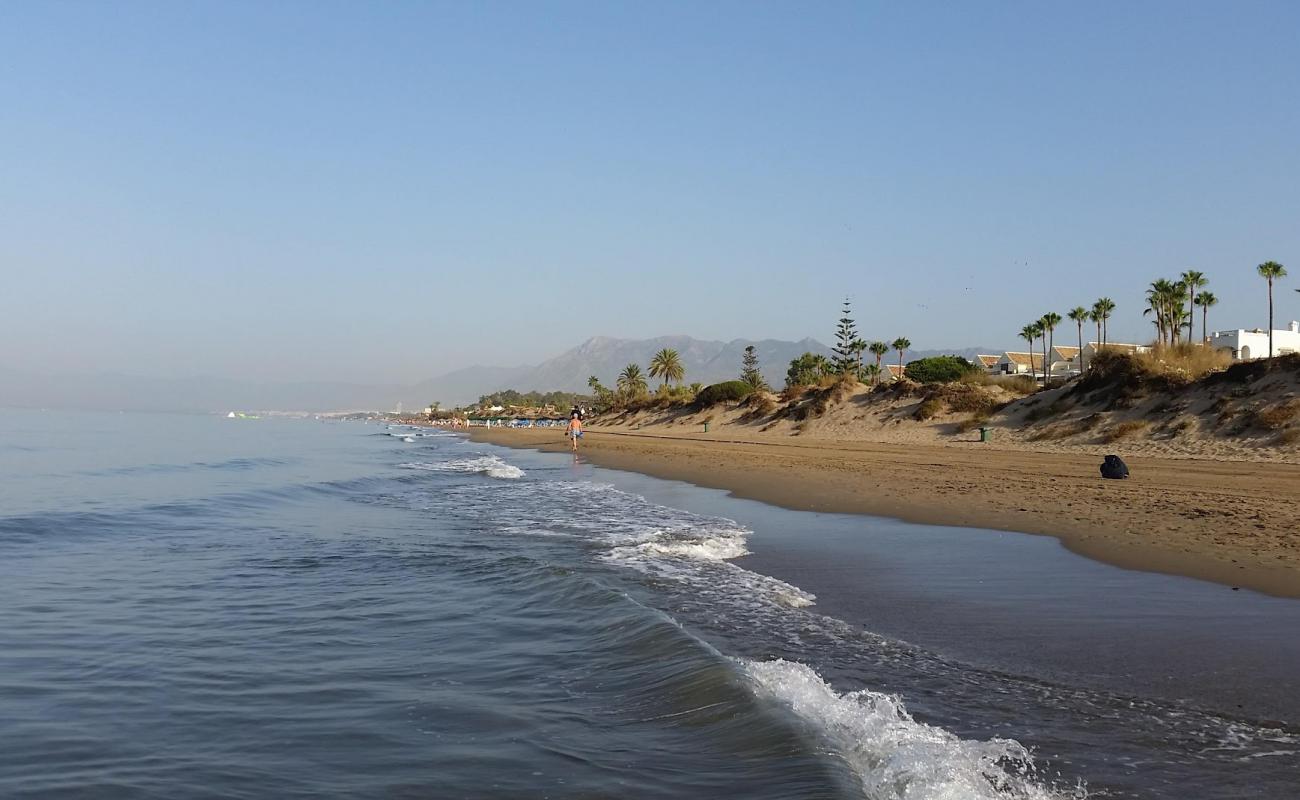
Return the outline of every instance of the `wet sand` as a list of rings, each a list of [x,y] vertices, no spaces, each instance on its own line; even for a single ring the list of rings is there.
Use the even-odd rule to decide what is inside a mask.
[[[1300,597],[1300,465],[1130,458],[1133,477],[1127,481],[1103,481],[1097,472],[1098,458],[1073,454],[855,442],[793,442],[786,439],[739,439],[725,435],[640,433],[589,428],[582,445],[582,456],[598,465],[698,484],[791,509],[884,516],[920,523],[1015,531],[1056,536],[1073,552],[1126,568],[1182,575],[1285,597]],[[474,429],[472,438],[506,446],[559,450],[569,447],[558,429]]]

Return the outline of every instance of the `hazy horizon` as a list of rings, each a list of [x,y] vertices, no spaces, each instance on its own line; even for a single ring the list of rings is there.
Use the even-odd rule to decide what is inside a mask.
[[[597,334],[635,340],[676,333],[707,340],[831,338],[841,299],[851,296],[864,338],[909,337],[918,349],[1023,347],[1015,335],[1031,319],[1109,296],[1118,303],[1111,339],[1149,341],[1152,329],[1141,313],[1146,284],[1193,267],[1205,273],[1221,303],[1210,311],[1211,329],[1265,325],[1265,287],[1253,267],[1270,258],[1293,268],[1276,293],[1278,325],[1300,316],[1300,272],[1296,76],[1290,52],[1300,8],[1286,2],[1187,6],[1176,3],[1074,7],[1019,4],[946,9],[865,4],[440,4],[9,4],[0,10],[0,37],[11,79],[0,83],[0,145],[10,156],[0,188],[0,251],[9,303],[0,319],[0,368],[58,375],[117,373],[152,377],[406,385],[472,365],[535,365]],[[1076,338],[1067,321],[1057,341]]]

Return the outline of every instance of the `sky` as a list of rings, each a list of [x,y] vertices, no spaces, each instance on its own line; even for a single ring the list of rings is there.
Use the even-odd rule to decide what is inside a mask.
[[[1254,265],[1279,260],[1293,273],[1277,287],[1279,322],[1300,315],[1300,128],[1299,4],[1236,2],[779,3],[775,2],[61,2],[0,3],[0,367],[57,372],[119,371],[145,375],[410,383],[469,364],[534,364],[592,336],[830,339],[845,295],[866,338],[909,337],[916,348],[1017,347],[1020,327],[1047,312],[1114,298],[1111,340],[1151,339],[1142,293],[1152,280],[1199,268],[1218,297],[1210,328],[1265,325],[1266,291]]]

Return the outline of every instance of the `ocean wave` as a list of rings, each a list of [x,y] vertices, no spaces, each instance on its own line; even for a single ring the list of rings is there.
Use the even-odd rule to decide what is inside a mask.
[[[298,458],[242,457],[216,461],[200,461],[185,463],[158,463],[130,465],[83,471],[76,474],[92,477],[143,475],[203,470],[245,471],[268,467],[284,466],[295,463]]]
[[[480,457],[455,459],[439,462],[410,462],[399,465],[403,468],[441,472],[482,474],[496,479],[518,479],[524,477],[525,473],[522,469],[508,463],[496,456],[482,456]]]
[[[964,740],[947,730],[915,721],[897,697],[868,690],[838,693],[807,665],[779,660],[761,662],[737,660],[759,694],[773,698],[824,735],[860,778],[865,796],[882,800],[1057,800],[1088,797],[1083,787],[1064,791],[1048,787],[1038,780],[1032,757],[1026,748],[1014,740],[997,738],[984,741]]]

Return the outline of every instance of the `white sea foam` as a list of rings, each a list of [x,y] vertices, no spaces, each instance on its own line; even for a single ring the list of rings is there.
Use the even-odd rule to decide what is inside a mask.
[[[703,561],[721,561],[741,557],[749,553],[745,543],[746,532],[741,530],[724,530],[715,531],[701,531],[699,535],[687,537],[666,535],[658,531],[651,532],[652,539],[639,544],[616,547],[609,554],[613,559],[632,560],[647,558],[670,558]]]
[[[476,473],[499,479],[521,479],[525,474],[523,470],[502,460],[496,456],[481,456],[483,457],[454,459],[440,462],[414,462],[402,464],[403,468],[443,472]]]
[[[1066,793],[1046,787],[1035,778],[1033,761],[1027,749],[1012,739],[982,741],[964,740],[945,730],[913,720],[897,697],[867,690],[839,694],[812,669],[801,664],[784,661],[755,662],[740,660],[742,668],[760,694],[776,699],[823,734],[860,778],[865,796],[885,800],[1055,800],[1088,796],[1082,788]]]
[[[730,519],[705,516],[655,503],[605,483],[585,481],[548,481],[521,483],[488,496],[468,489],[452,489],[461,508],[491,503],[493,517],[501,523],[498,530],[514,535],[566,536],[605,545],[599,558],[608,563],[679,584],[690,596],[771,609],[807,607],[815,602],[815,596],[783,581],[740,568],[728,561],[748,554],[749,529]],[[506,508],[514,510],[509,519],[505,518]]]

